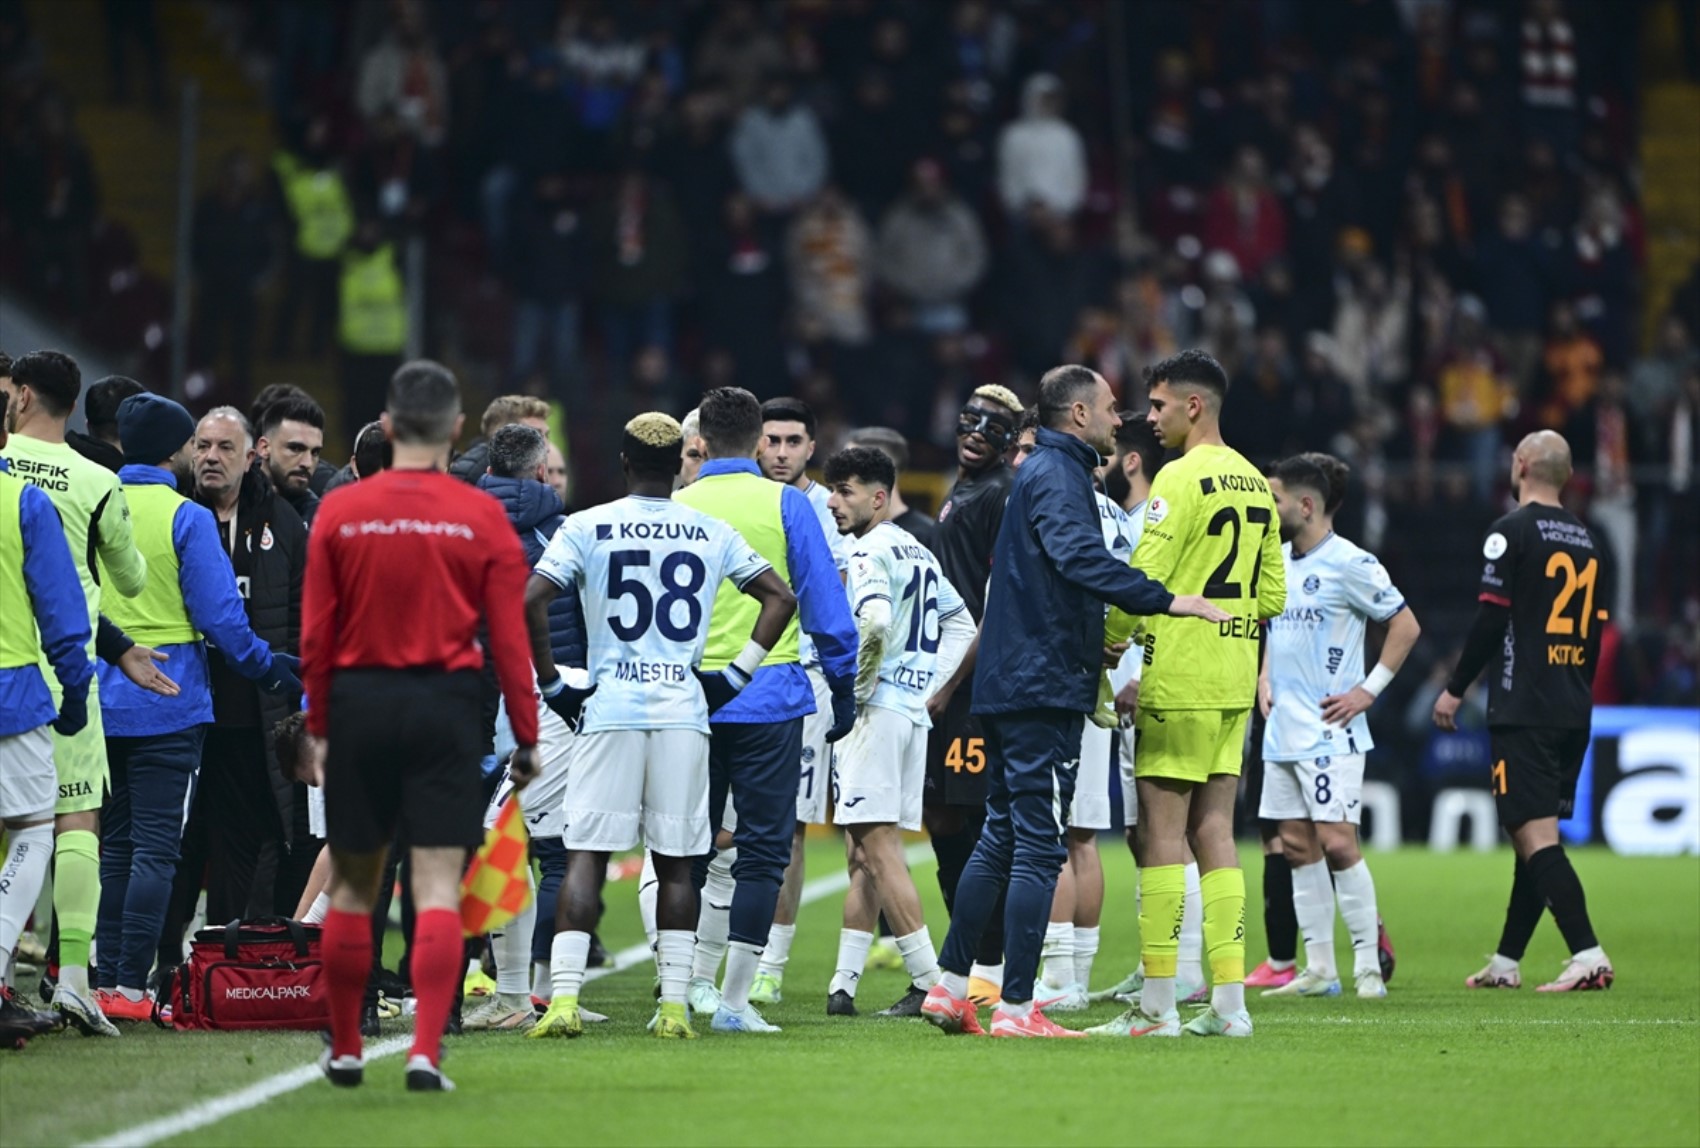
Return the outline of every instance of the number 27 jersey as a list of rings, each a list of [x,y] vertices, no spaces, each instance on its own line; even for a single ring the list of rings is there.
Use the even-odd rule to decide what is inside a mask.
[[[581,731],[687,729],[708,732],[706,703],[693,671],[702,658],[715,597],[723,578],[742,588],[771,566],[730,525],[669,499],[630,496],[567,517],[534,569],[567,592],[578,592],[585,617],[589,675],[597,690],[586,704]]]

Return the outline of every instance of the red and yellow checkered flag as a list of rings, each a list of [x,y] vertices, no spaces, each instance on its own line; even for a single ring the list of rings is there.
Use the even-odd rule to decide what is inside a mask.
[[[460,914],[464,933],[468,937],[482,935],[509,922],[527,907],[533,895],[529,875],[528,835],[517,797],[513,795],[505,802],[494,825],[463,876],[461,884]]]

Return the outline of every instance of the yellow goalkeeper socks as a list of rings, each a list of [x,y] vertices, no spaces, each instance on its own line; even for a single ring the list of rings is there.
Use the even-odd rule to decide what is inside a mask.
[[[1243,982],[1245,975],[1244,915],[1246,898],[1243,872],[1239,868],[1216,869],[1202,875],[1200,882],[1203,916],[1202,930],[1213,985]]]
[[[100,896],[99,848],[97,835],[86,830],[70,830],[60,834],[55,841],[56,872],[54,891],[55,910],[59,919],[61,968],[87,969]],[[107,961],[116,961],[116,954],[107,954]]]
[[[1184,865],[1143,867],[1139,874],[1141,952],[1146,976],[1150,978],[1173,978],[1176,974],[1185,892]]]

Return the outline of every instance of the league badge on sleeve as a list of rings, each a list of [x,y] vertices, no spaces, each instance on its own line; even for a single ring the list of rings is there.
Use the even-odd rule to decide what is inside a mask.
[[[1168,507],[1166,500],[1159,496],[1152,496],[1148,501],[1146,513],[1146,523],[1153,526],[1161,523],[1167,515]]]

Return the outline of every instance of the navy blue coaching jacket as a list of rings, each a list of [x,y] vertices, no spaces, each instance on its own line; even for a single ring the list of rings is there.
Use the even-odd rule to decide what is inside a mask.
[[[1105,545],[1090,472],[1101,462],[1096,450],[1078,438],[1043,427],[1038,430],[1035,449],[1015,475],[994,550],[989,589],[974,679],[973,714],[995,715],[1036,708],[1057,708],[1089,713],[1095,704],[1102,661],[1105,602],[1143,616],[1166,613],[1174,597],[1159,583],[1114,557]]]

